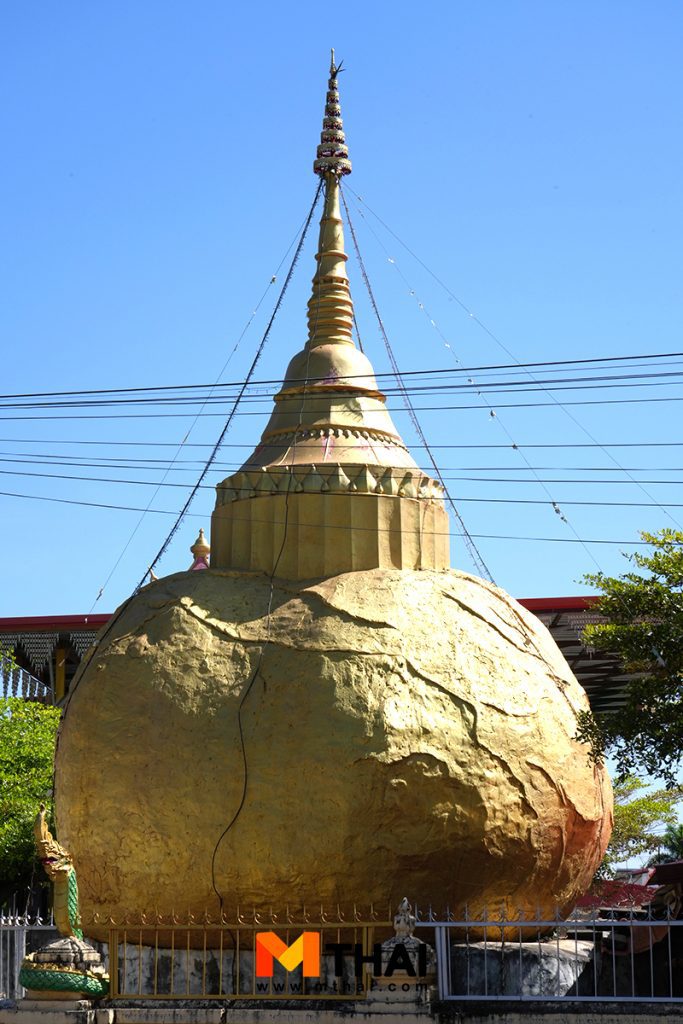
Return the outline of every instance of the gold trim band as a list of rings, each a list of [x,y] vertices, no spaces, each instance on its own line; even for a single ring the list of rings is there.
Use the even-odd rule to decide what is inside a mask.
[[[360,429],[351,427],[340,426],[328,423],[324,423],[318,426],[301,428],[281,428],[263,434],[259,447],[271,438],[286,436],[325,436],[334,431],[346,432],[355,437],[383,440],[388,440],[391,444],[404,450],[409,451],[406,446],[397,435],[386,432],[378,428],[369,429],[365,428]]]

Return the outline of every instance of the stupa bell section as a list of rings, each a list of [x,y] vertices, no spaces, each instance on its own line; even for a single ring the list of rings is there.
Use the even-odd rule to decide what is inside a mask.
[[[369,359],[353,344],[353,305],[346,268],[347,257],[339,201],[340,177],[351,172],[340,113],[337,72],[333,59],[328,87],[322,134],[314,169],[324,180],[325,195],[311,299],[308,303],[308,341],[291,361],[260,444],[237,473],[218,484],[211,539],[213,568],[264,572],[297,581],[366,569],[449,569],[449,525],[441,486],[419,470],[392,421]]]

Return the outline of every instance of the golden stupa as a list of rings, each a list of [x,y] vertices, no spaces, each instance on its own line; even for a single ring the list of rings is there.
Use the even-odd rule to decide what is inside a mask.
[[[337,73],[333,57],[316,171],[323,179],[325,196],[305,346],[291,361],[261,442],[239,472],[219,484],[212,524],[210,569],[177,573],[149,584],[115,614],[74,682],[59,736],[56,770],[56,811],[60,840],[74,853],[85,920],[96,914],[122,919],[144,911],[201,913],[222,906],[388,905],[407,894],[413,902],[481,913],[486,906],[544,914],[568,908],[587,887],[610,839],[612,799],[608,776],[574,740],[577,712],[589,708],[586,696],[545,628],[506,593],[488,582],[450,568],[447,515],[439,485],[419,470],[392,423],[368,360],[352,341],[353,314],[339,205],[340,179],[351,170],[340,114]],[[196,558],[206,564],[206,544],[201,537]]]

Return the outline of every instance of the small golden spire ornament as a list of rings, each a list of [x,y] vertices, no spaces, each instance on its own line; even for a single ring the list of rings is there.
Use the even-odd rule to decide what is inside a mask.
[[[190,571],[195,571],[209,568],[209,557],[211,548],[205,537],[203,528],[200,528],[198,536],[195,543],[189,548],[194,557],[193,563],[190,567]]]

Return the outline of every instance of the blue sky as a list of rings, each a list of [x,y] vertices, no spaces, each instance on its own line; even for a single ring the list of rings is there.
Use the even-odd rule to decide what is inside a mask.
[[[681,346],[681,42],[683,8],[675,2],[519,2],[314,5],[124,2],[4,4],[0,19],[4,159],[0,168],[4,200],[0,329],[3,347],[3,393],[214,382],[307,213],[316,185],[311,166],[320,129],[330,45],[349,69],[341,76],[342,108],[354,172],[348,184],[451,290],[444,290],[350,194],[359,240],[400,369],[504,363],[526,361],[680,351]],[[564,543],[578,537],[631,542],[641,528],[654,530],[683,519],[683,509],[655,507],[683,502],[677,448],[644,448],[612,452],[635,479],[670,481],[647,485],[649,499],[597,448],[529,452],[547,488],[533,481],[514,451],[436,449],[445,476],[516,477],[518,482],[455,479],[449,484],[472,534],[557,538],[555,543],[480,538],[477,543],[497,582],[518,597],[586,592],[579,578],[589,570],[622,571],[626,546]],[[87,613],[117,563],[95,610],[111,611],[136,585],[174,520],[162,514],[140,513],[86,507],[0,495],[4,574],[1,615]],[[20,420],[0,411],[0,491],[145,507],[154,486],[15,475],[27,471],[158,481],[159,471],[20,465],[9,458],[86,456],[82,440],[97,440],[97,455],[120,456],[120,441],[180,443],[194,417],[129,420]],[[572,420],[559,408],[423,411],[422,426],[431,444],[586,443],[588,433],[602,443],[681,441],[679,404],[668,402],[571,407]],[[305,306],[313,270],[311,237],[256,376],[276,378],[305,339]],[[162,574],[186,567],[199,524],[208,529],[213,492],[203,491],[160,567]],[[221,379],[238,380],[246,373],[277,296],[272,286]],[[380,372],[389,369],[353,257],[348,266],[365,348]],[[226,439],[232,445],[255,444],[268,414],[241,417]],[[193,425],[189,441],[208,444],[221,432],[221,410]],[[179,510],[186,490],[162,487],[154,506]],[[651,508],[567,505],[570,500],[655,502]],[[191,485],[199,466],[178,462],[171,480]],[[453,565],[472,572],[472,563],[458,538],[452,544]],[[487,502],[493,497],[543,499],[539,506]],[[416,439],[403,412],[394,417],[409,444]],[[658,389],[656,397],[683,397],[678,384]],[[234,464],[245,449],[226,448],[221,461]],[[168,447],[138,450],[149,457],[175,453]],[[624,389],[582,397],[635,397]],[[570,522],[563,523],[547,501],[549,492]]]

